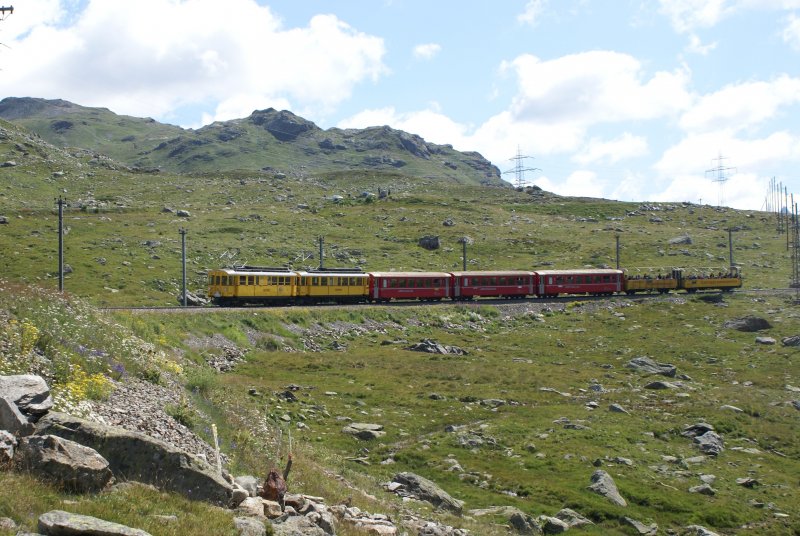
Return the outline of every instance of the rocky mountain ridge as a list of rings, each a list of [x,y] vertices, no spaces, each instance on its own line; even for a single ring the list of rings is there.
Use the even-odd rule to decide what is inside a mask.
[[[237,170],[265,171],[297,177],[352,170],[401,171],[406,175],[471,184],[506,186],[497,168],[477,152],[461,152],[448,145],[434,144],[417,135],[382,126],[359,129],[322,129],[312,122],[286,110],[257,110],[245,118],[216,122],[195,130],[160,123],[152,119],[118,115],[107,109],[86,107],[62,100],[8,97],[0,101],[0,118],[26,127],[57,147],[77,147],[100,153],[133,167],[183,173],[214,172]]]

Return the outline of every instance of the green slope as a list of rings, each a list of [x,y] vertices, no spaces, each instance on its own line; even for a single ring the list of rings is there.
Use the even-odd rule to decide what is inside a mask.
[[[88,108],[64,101],[27,98],[6,98],[0,102],[0,117],[27,128],[55,146],[81,148],[105,155],[133,167],[188,173],[240,170],[261,171],[265,170],[301,178],[332,171],[366,170],[373,171],[402,171],[403,175],[471,184],[504,185],[497,168],[477,153],[455,151],[451,146],[428,143],[420,137],[386,127],[374,127],[361,130],[321,129],[312,123],[287,111],[266,110],[254,112],[247,118],[215,123],[197,130],[188,130],[146,119],[117,115],[105,108]]]

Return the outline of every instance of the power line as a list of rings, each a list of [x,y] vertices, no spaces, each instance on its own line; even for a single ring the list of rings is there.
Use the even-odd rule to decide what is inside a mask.
[[[518,147],[517,156],[508,159],[515,162],[514,168],[503,172],[503,174],[514,173],[516,180],[516,187],[521,188],[525,182],[524,177],[524,173],[528,171],[541,171],[541,168],[528,168],[524,167],[524,160],[528,158],[532,158],[534,157],[522,155],[519,146]]]
[[[727,157],[723,157],[721,153],[719,153],[718,157],[711,161],[717,160],[717,167],[706,170],[706,174],[712,173],[716,174],[716,178],[711,179],[719,184],[719,200],[718,204],[720,207],[724,205],[724,185],[729,179],[727,172],[732,170],[735,172],[737,168],[723,166],[723,161],[727,159]]]

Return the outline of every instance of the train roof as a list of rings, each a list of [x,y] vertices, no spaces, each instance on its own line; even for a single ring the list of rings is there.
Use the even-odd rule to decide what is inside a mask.
[[[444,277],[449,278],[451,274],[443,272],[369,272],[370,275],[377,277]]]
[[[585,275],[583,274],[602,275],[623,274],[623,270],[609,269],[571,269],[567,270],[536,270],[536,273],[540,275]]]
[[[293,276],[297,273],[287,270],[270,270],[268,267],[261,270],[248,269],[244,270],[226,268],[208,271],[211,273],[223,273],[227,275],[247,275],[270,276]]]
[[[366,277],[369,275],[362,271],[334,271],[325,271],[300,271],[296,272],[297,275],[302,276],[322,277],[333,276],[361,277]]]
[[[467,276],[465,277],[476,276],[528,276],[533,275],[534,271],[510,270],[500,271],[470,271],[452,272],[452,275],[458,277]]]

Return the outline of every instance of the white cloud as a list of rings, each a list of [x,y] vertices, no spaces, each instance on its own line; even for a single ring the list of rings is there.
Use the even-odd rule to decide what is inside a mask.
[[[64,98],[81,104],[106,106],[119,113],[161,117],[182,106],[216,103],[215,119],[230,119],[226,112],[241,114],[245,107],[262,108],[273,102],[292,103],[295,109],[311,109],[323,114],[350,96],[355,84],[377,79],[388,71],[382,61],[386,50],[382,39],[357,31],[332,15],[315,15],[306,27],[286,29],[268,7],[259,6],[254,0],[229,0],[222,10],[214,0],[145,0],[134,3],[91,0],[72,22],[64,19],[65,13],[42,1],[49,8],[39,21],[28,21],[15,31],[16,39],[7,43],[12,49],[0,57],[3,76],[0,80],[0,94]]]
[[[734,208],[756,210],[762,206],[764,195],[767,190],[769,178],[750,173],[738,173],[730,176],[722,186],[710,178],[699,175],[682,175],[675,178],[661,191],[653,196],[651,200],[665,202],[686,201],[711,205],[721,205]]]
[[[669,18],[674,29],[681,33],[691,31],[697,28],[712,27],[731,10],[732,0],[660,0],[660,11]]]
[[[698,36],[693,33],[690,37],[690,41],[687,47],[687,50],[692,53],[697,54],[704,56],[708,55],[710,52],[716,48],[718,43],[714,42],[707,44],[703,44]]]
[[[525,6],[524,11],[517,16],[517,21],[526,24],[533,26],[537,24],[543,12],[548,0],[529,0]]]
[[[622,135],[612,140],[604,141],[598,138],[594,138],[590,139],[581,152],[574,155],[573,160],[578,163],[585,166],[591,163],[600,162],[613,164],[626,159],[642,156],[647,153],[648,149],[647,139],[627,132]]]
[[[436,43],[428,43],[426,44],[421,44],[414,47],[413,52],[414,57],[427,60],[431,59],[437,55],[441,50],[441,46]]]
[[[601,198],[605,195],[604,190],[605,182],[600,180],[595,172],[584,170],[577,170],[571,174],[563,181],[555,181],[546,176],[543,176],[533,181],[534,184],[548,191],[565,196],[590,197]]]
[[[509,110],[517,121],[543,123],[572,123],[586,127],[596,123],[648,119],[663,117],[684,109],[691,100],[686,88],[689,78],[685,68],[670,72],[660,71],[645,81],[641,63],[630,55],[608,51],[590,51],[564,56],[547,62],[528,54],[522,55],[502,67],[506,70],[514,69],[519,81],[518,91]]]
[[[701,97],[680,119],[680,126],[688,131],[697,132],[722,129],[737,131],[754,126],[774,117],[781,107],[800,102],[800,79],[783,75],[770,82],[758,81],[726,86],[718,91]]]
[[[794,14],[790,14],[786,19],[786,25],[782,33],[783,41],[796,50],[800,51],[800,17]]]

